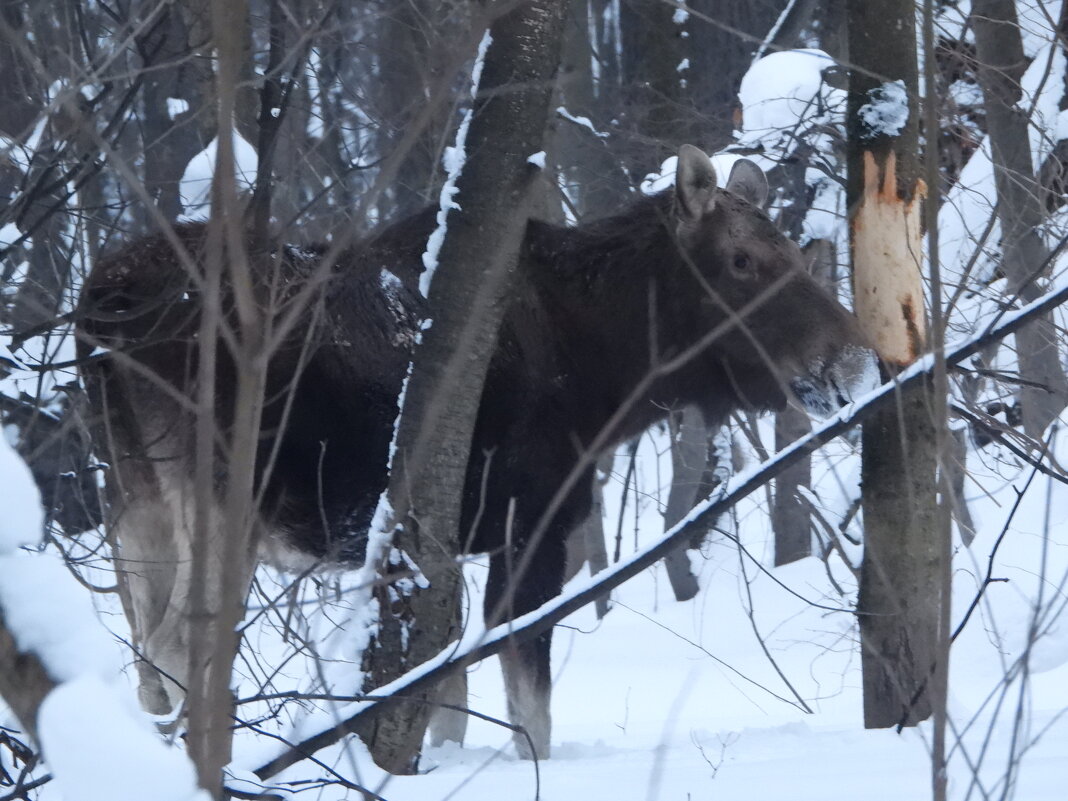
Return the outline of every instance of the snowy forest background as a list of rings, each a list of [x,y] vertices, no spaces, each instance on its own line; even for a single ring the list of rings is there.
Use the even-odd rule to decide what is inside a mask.
[[[469,667],[471,718],[465,744],[424,748],[418,776],[390,776],[351,735],[270,776],[262,767],[300,741],[350,715],[361,691],[360,652],[374,623],[364,576],[334,572],[299,576],[261,567],[252,586],[233,681],[237,701],[226,792],[236,798],[545,799],[857,798],[1060,799],[1068,782],[1068,448],[1060,423],[1068,397],[1062,312],[1038,309],[1054,353],[1022,335],[987,339],[943,373],[948,412],[931,502],[951,520],[952,588],[926,587],[936,629],[939,599],[951,595],[947,687],[917,726],[864,729],[866,701],[856,610],[863,590],[867,501],[861,498],[861,433],[854,426],[731,507],[676,553],[558,624],[554,642],[553,758],[535,766],[514,756],[499,673],[492,661]],[[857,136],[849,90],[901,81],[918,135],[903,144],[927,182],[927,229],[937,231],[939,270],[925,268],[935,393],[941,352],[1002,324],[1021,306],[1064,291],[1068,137],[1068,3],[1042,0],[902,3],[897,0],[729,0],[681,3],[652,0],[570,0],[545,135],[538,217],[569,224],[606,215],[635,194],[669,187],[679,144],[693,143],[712,155],[722,175],[739,155],[761,164],[773,188],[769,214],[804,248],[816,274],[852,305],[850,216],[857,207]],[[84,276],[101,253],[164,224],[206,217],[221,146],[211,0],[27,3],[0,0],[0,403],[6,443],[0,443],[0,696],[0,799],[204,799],[180,737],[158,735],[136,705],[134,655],[118,598],[99,489],[106,469],[92,454],[73,344],[73,312]],[[297,246],[365,232],[438,201],[457,163],[456,132],[471,106],[472,65],[484,30],[514,4],[419,0],[250,0],[242,9],[232,123],[235,182]],[[696,504],[703,475],[727,492],[813,425],[803,414],[739,415],[720,431],[685,409],[600,463],[598,511],[576,538],[572,595],[591,583],[590,573],[650,548]],[[858,45],[901,32],[883,23],[905,8],[916,24],[911,76],[865,62]],[[465,564],[465,644],[479,642],[485,564],[476,557]],[[921,164],[932,143],[930,120],[937,120],[937,162]],[[37,717],[37,739],[18,720],[29,709]]]

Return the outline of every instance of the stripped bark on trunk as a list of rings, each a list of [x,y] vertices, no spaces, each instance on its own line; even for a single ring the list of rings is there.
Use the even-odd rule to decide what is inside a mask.
[[[926,324],[921,267],[921,204],[926,188],[919,176],[915,10],[912,0],[857,1],[848,5],[849,49],[853,63],[847,112],[850,237],[856,312],[890,376],[916,359],[926,348]],[[874,413],[863,426],[862,478],[865,549],[858,606],[862,653],[865,725],[870,728],[915,723],[930,716],[932,705],[925,688],[936,654],[940,596],[939,550],[936,541],[936,455],[930,384],[900,392],[895,406]],[[901,81],[907,97],[907,118],[900,127],[872,124],[873,116],[863,111],[894,96],[893,81]]]

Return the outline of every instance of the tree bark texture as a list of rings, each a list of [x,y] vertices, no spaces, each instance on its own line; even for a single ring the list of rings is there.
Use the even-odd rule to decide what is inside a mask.
[[[778,566],[789,564],[811,555],[811,517],[807,502],[801,498],[799,488],[809,486],[811,481],[811,458],[805,458],[776,478],[772,501],[771,518],[775,549],[774,564]],[[775,416],[775,450],[779,451],[810,431],[809,415],[799,409],[789,407]]]
[[[571,0],[565,26],[560,73],[560,102],[571,118],[588,118],[598,133],[609,132],[620,90],[614,83],[607,64],[599,64],[600,74],[596,79],[593,73],[593,61],[604,57],[593,48],[602,49],[603,17],[598,17],[598,0]],[[607,138],[569,119],[556,117],[552,124],[554,153],[579,219],[606,215],[618,207],[630,189],[630,181]],[[554,194],[551,198],[559,208],[560,199]]]
[[[380,646],[372,656],[375,685],[400,675],[436,653],[456,636],[454,607],[460,575],[456,559],[460,543],[459,520],[469,449],[484,380],[504,310],[502,300],[517,259],[530,205],[536,197],[537,171],[526,159],[541,149],[559,53],[565,3],[542,0],[523,4],[494,21],[466,146],[468,161],[459,180],[457,200],[463,211],[451,214],[429,298],[434,320],[417,351],[401,419],[390,494],[399,525],[394,544],[415,560],[429,587],[383,598]],[[421,698],[377,719],[370,749],[378,765],[401,774],[414,768],[429,711]]]
[[[671,437],[672,481],[664,514],[664,531],[668,530],[678,523],[702,498],[706,471],[709,466],[709,431],[704,417],[696,407],[689,407],[671,415],[668,420]],[[699,586],[690,566],[688,549],[685,545],[665,557],[665,565],[676,601],[687,601],[696,596]]]
[[[920,208],[925,188],[919,176],[915,10],[913,0],[852,0],[848,6],[848,40],[853,65],[847,110],[848,184],[855,309],[890,375],[919,356],[927,346],[921,267]],[[870,728],[915,723],[930,716],[932,707],[925,689],[936,654],[940,602],[936,488],[936,456],[930,384],[900,393],[895,406],[875,412],[863,425],[862,483],[865,542],[858,607],[862,653],[865,725]],[[865,106],[887,98],[883,86],[902,80],[908,97],[908,118],[902,127],[871,125],[871,116],[861,116]]]
[[[997,212],[1001,228],[1002,267],[1010,293],[1017,293],[1026,303],[1043,294],[1041,279],[1048,275],[1047,250],[1038,228],[1046,218],[1040,190],[1033,168],[1029,132],[1029,117],[1019,84],[1028,63],[1024,54],[1014,0],[976,0],[972,5],[971,19],[975,37],[977,73],[985,98],[986,118],[998,201]],[[1044,430],[1068,404],[1068,379],[1061,363],[1057,331],[1051,315],[1016,333],[1016,349],[1020,376],[1038,386],[1024,385],[1018,390],[1024,430],[1032,439],[1041,440]]]
[[[760,44],[768,37],[782,12],[790,3],[786,0],[769,0],[762,2],[747,0],[695,0],[688,4],[695,12],[689,23],[692,68],[685,72],[694,108],[698,111],[694,127],[687,131],[696,137],[695,142],[711,153],[732,143],[737,114],[740,110],[737,95],[741,81],[751,64]],[[795,28],[789,25],[781,28],[773,43],[785,47],[795,46],[790,37]],[[800,12],[805,2],[796,2],[794,7]],[[718,25],[708,21],[706,17],[723,24]]]
[[[619,24],[621,35],[621,63],[622,123],[626,139],[622,152],[633,182],[657,167],[663,159],[677,152],[679,145],[692,141],[691,131],[696,127],[685,79],[680,67],[690,54],[689,37],[684,35],[684,26],[675,22],[676,8],[666,3],[644,0],[622,0],[619,6]]]
[[[35,654],[20,651],[11,632],[6,625],[0,609],[0,696],[14,714],[27,734],[37,740],[37,713],[42,702],[56,685],[40,660]]]
[[[143,33],[136,42],[143,69],[142,112],[140,116],[140,134],[144,145],[144,188],[167,220],[175,221],[184,211],[179,192],[181,179],[190,160],[207,146],[216,133],[215,98],[211,60],[204,51],[210,39],[207,9],[197,4],[169,4],[151,8],[144,22]],[[185,100],[186,110],[176,112],[171,99]],[[150,219],[145,218],[146,229],[154,227]]]
[[[212,41],[217,55],[216,86],[219,126],[217,161],[212,184],[212,211],[208,225],[204,283],[204,309],[200,320],[197,400],[197,441],[191,583],[185,612],[189,616],[188,723],[186,742],[202,788],[220,801],[224,797],[223,768],[231,761],[234,703],[231,688],[233,664],[240,642],[240,629],[256,551],[254,532],[255,466],[266,378],[265,321],[252,289],[249,255],[245,249],[245,230],[236,187],[233,143],[241,110],[238,86],[246,58],[244,33],[248,31],[248,6],[237,0],[211,0]],[[219,289],[224,272],[233,291],[235,327],[234,363],[238,364],[232,423],[219,465],[218,430],[215,414],[215,351],[220,327],[231,324],[221,316]],[[215,477],[221,466],[226,475],[225,491],[219,500]]]

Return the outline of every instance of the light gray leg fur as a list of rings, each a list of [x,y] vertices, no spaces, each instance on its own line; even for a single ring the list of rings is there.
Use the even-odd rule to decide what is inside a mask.
[[[465,712],[439,706],[433,710],[429,723],[429,737],[431,745],[439,746],[447,741],[462,744],[465,736],[469,717]],[[436,701],[445,704],[466,708],[468,701],[468,688],[466,670],[461,669],[454,672],[439,684]]]
[[[551,697],[551,685],[548,676],[539,677],[531,660],[524,659],[519,649],[510,647],[501,652],[500,658],[505,681],[509,717],[511,722],[524,728],[527,736],[520,732],[515,732],[513,736],[518,754],[521,759],[547,759],[550,753],[551,717],[550,709]]]

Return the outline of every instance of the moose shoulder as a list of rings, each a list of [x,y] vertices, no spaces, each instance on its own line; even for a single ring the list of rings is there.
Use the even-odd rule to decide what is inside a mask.
[[[564,569],[564,540],[590,509],[590,448],[605,448],[640,431],[681,405],[698,404],[712,421],[738,408],[775,409],[793,396],[822,413],[849,399],[872,360],[854,318],[805,273],[799,252],[761,211],[768,185],[751,161],[737,161],[724,190],[718,188],[712,163],[701,151],[685,145],[679,152],[675,191],[641,199],[614,217],[568,229],[531,220],[479,407],[463,505],[461,537],[471,551],[491,553],[485,610],[490,623],[524,614],[560,592]],[[192,532],[193,418],[200,297],[185,264],[196,264],[204,249],[204,226],[189,225],[175,232],[186,260],[162,234],[132,243],[94,267],[83,294],[78,327],[83,357],[102,345],[108,352],[86,362],[86,381],[98,413],[97,441],[111,465],[106,488],[130,621],[147,663],[142,672],[142,701],[155,712],[171,709],[188,674],[186,597]],[[387,460],[398,398],[425,307],[417,286],[422,253],[435,221],[433,209],[392,226],[339,256],[296,329],[271,356],[258,462],[261,552],[269,556],[298,553],[337,563],[359,560],[377,498],[387,483]],[[549,754],[550,632],[502,656],[511,718],[527,729],[534,747],[516,739],[523,757]],[[256,289],[283,311],[301,285],[323,273],[324,249],[278,248]],[[220,339],[215,420],[224,436],[232,413],[235,367]],[[225,462],[219,462],[217,485],[225,483]],[[525,562],[525,574],[512,576],[511,567]],[[236,567],[248,581],[253,564]],[[224,289],[223,313],[232,303]]]

